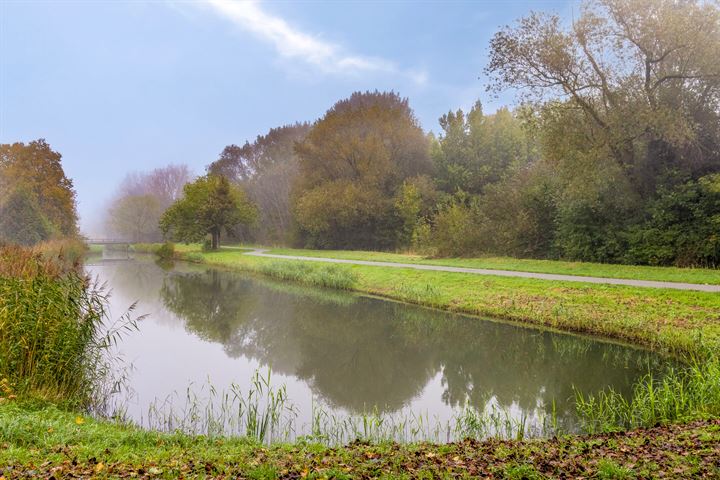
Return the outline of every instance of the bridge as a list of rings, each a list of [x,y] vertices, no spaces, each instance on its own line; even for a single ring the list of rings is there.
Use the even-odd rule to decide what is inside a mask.
[[[131,241],[123,239],[111,238],[84,238],[85,242],[90,245],[128,245],[132,243]]]

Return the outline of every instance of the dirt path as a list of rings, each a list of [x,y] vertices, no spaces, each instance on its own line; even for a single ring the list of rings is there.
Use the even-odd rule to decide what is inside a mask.
[[[570,275],[487,269],[457,267],[374,261],[338,259],[322,257],[313,257],[290,255],[283,255],[266,253],[268,249],[256,249],[244,254],[259,257],[331,263],[399,268],[406,268],[420,270],[438,271],[509,277],[602,284],[633,286],[634,287],[663,288],[681,290],[688,290],[710,292],[720,292],[720,285],[695,284],[689,283],[624,279]]]

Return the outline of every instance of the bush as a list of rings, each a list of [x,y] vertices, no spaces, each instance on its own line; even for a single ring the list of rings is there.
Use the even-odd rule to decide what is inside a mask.
[[[720,266],[720,187],[720,173],[700,178],[698,181],[690,181],[670,189],[663,189],[659,196],[649,207],[650,218],[643,224],[631,230],[629,237],[630,247],[625,260],[632,263],[644,263],[653,265],[702,266]]]
[[[433,220],[432,244],[436,249],[438,256],[468,256],[483,250],[483,239],[481,233],[481,218],[475,205],[468,206],[457,201],[437,213]]]
[[[162,259],[167,260],[174,258],[175,252],[175,248],[174,244],[170,242],[167,242],[162,245],[155,251],[156,255]]]

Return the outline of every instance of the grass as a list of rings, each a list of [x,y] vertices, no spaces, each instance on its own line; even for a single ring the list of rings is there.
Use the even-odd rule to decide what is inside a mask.
[[[649,374],[635,385],[630,399],[610,389],[594,395],[585,396],[578,392],[576,398],[576,408],[587,432],[622,430],[676,422],[690,421],[700,418],[716,418],[720,416],[720,362],[715,356],[683,366],[659,378],[655,378]]]
[[[308,283],[331,285],[330,276],[339,276],[353,281],[343,282],[343,288],[431,307],[618,339],[678,355],[686,354],[703,355],[720,347],[720,295],[715,293],[516,278],[433,271],[424,271],[356,265],[339,265],[329,276],[326,265],[319,263],[246,256],[240,248],[226,247],[216,252],[203,252],[197,245],[176,245],[176,257],[214,266],[275,275],[282,278],[285,272],[304,272],[300,274],[288,273],[286,278],[295,278]]]
[[[720,474],[720,421],[708,421],[614,434],[562,437],[543,441],[469,440],[443,445],[416,443],[403,445],[387,442],[376,444],[356,442],[343,447],[329,447],[309,442],[265,446],[252,440],[237,438],[216,438],[144,431],[128,425],[96,420],[59,409],[54,406],[5,401],[0,404],[0,475],[6,478],[49,477],[61,478],[74,477],[208,478],[235,477],[262,479],[289,478],[441,478],[462,477],[527,478],[688,478],[692,477],[715,478]]]
[[[277,248],[268,252],[274,254],[295,255],[344,259],[447,266],[557,274],[641,280],[647,280],[720,285],[720,269],[641,266],[547,260],[519,259],[508,257],[456,258],[435,258],[409,253],[395,253],[364,251],[348,251],[284,249]]]
[[[106,297],[102,286],[92,283],[81,271],[75,258],[62,248],[48,248],[47,244],[31,249],[8,245],[0,246],[0,383],[5,396],[39,397],[86,408],[95,400],[96,389],[108,379],[109,369],[104,355],[118,331],[105,325],[106,309]]]

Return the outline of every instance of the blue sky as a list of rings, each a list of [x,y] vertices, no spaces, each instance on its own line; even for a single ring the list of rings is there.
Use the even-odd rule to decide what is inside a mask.
[[[579,7],[575,0],[442,2],[316,1],[293,2],[171,1],[0,1],[0,144],[44,138],[62,155],[66,173],[74,180],[83,229],[91,231],[101,210],[126,172],[148,170],[171,163],[187,163],[198,175],[229,143],[241,143],[278,125],[318,118],[336,101],[358,90],[394,90],[407,97],[424,129],[437,131],[437,118],[449,109],[466,108],[479,98],[488,112],[515,99],[511,91],[497,99],[487,96],[482,71],[486,64],[489,40],[497,29],[534,10],[554,11],[568,18]]]

